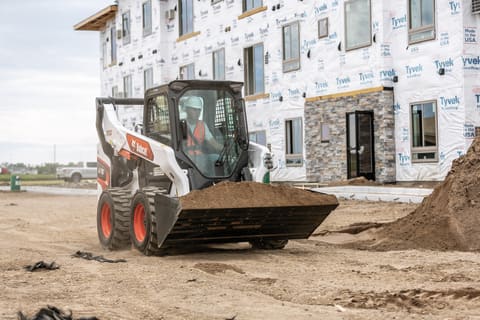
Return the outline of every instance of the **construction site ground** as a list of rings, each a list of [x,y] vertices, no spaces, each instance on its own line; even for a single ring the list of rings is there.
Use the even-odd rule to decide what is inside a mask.
[[[383,223],[396,220],[412,212],[418,205],[413,203],[349,201],[341,200],[340,205],[325,221],[310,239],[289,242],[285,249],[276,251],[252,250],[246,243],[202,248],[162,257],[147,257],[134,250],[111,252],[102,249],[97,238],[96,223],[96,195],[57,195],[29,192],[3,192],[0,196],[0,319],[16,319],[19,311],[31,317],[41,308],[50,305],[73,313],[73,319],[95,316],[99,319],[378,319],[480,319],[479,282],[480,255],[476,252],[414,250],[386,251],[361,250],[341,245],[364,235],[338,231],[355,224]],[[126,263],[104,263],[71,256],[79,250],[112,259],[125,259]],[[54,270],[25,271],[24,266],[34,264],[39,261],[56,262],[61,268]]]

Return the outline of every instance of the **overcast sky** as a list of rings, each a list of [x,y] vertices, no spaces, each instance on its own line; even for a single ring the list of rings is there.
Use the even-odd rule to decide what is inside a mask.
[[[113,0],[32,0],[12,1],[0,0],[0,162],[38,164],[56,161],[62,163],[81,161],[96,161],[95,98],[100,94],[99,35],[98,31],[73,31],[73,25],[113,3]]]

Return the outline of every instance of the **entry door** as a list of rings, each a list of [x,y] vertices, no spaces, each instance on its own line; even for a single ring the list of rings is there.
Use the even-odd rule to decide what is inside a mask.
[[[355,111],[357,112],[347,113],[346,117],[347,123],[347,171],[348,179],[363,176],[370,180],[375,180],[374,140],[373,119],[373,111]]]

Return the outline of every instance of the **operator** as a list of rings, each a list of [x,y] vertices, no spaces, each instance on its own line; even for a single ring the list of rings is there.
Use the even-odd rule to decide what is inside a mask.
[[[187,98],[183,104],[186,110],[188,131],[186,149],[189,155],[194,156],[209,153],[208,150],[218,152],[223,148],[214,138],[207,125],[201,120],[199,118],[203,108],[203,102],[200,97],[192,96]]]

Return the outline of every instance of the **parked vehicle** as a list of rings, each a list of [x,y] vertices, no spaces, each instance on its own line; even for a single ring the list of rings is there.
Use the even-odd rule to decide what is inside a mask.
[[[76,183],[80,182],[83,179],[96,179],[97,175],[97,162],[87,162],[81,167],[60,167],[56,169],[57,178],[62,179]]]

